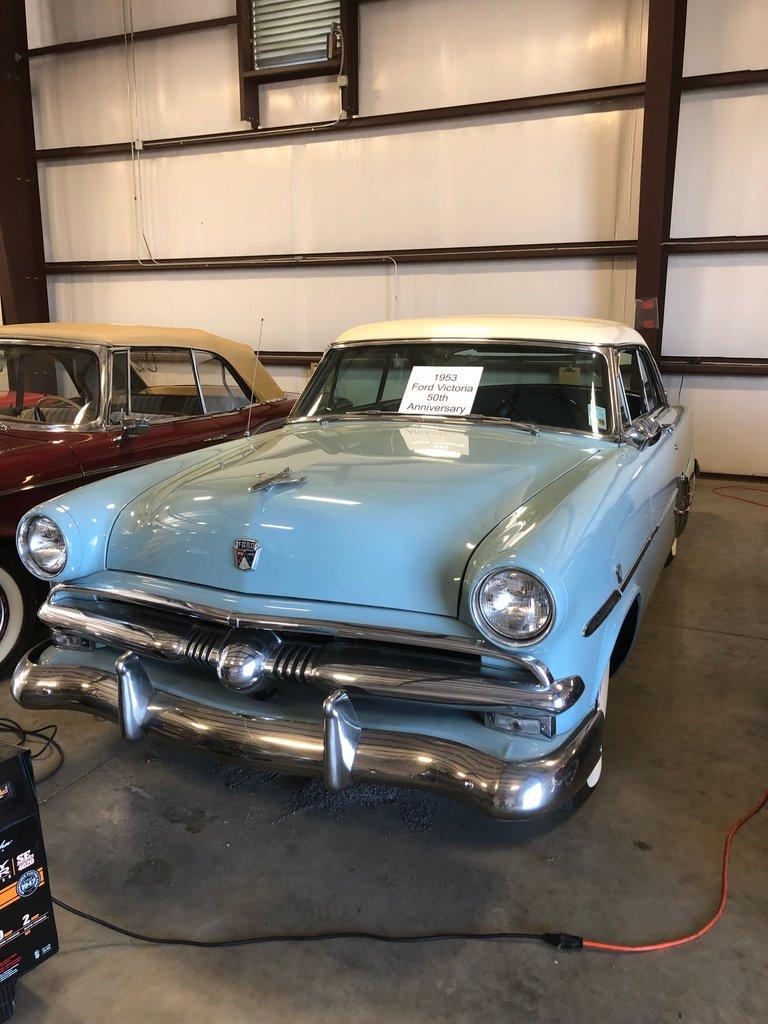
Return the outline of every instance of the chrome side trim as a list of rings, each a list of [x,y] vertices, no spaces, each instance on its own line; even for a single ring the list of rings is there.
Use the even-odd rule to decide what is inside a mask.
[[[255,767],[298,775],[325,777],[331,785],[345,785],[349,781],[388,784],[432,791],[463,802],[500,820],[528,818],[556,809],[581,789],[602,754],[603,713],[593,708],[563,744],[542,742],[542,755],[526,760],[505,760],[449,738],[399,731],[394,717],[392,729],[361,727],[355,720],[351,699],[341,690],[329,697],[324,715],[318,702],[317,717],[309,721],[290,716],[276,701],[254,702],[252,711],[246,715],[155,689],[142,711],[142,731],[168,738],[202,752]],[[112,721],[118,721],[120,699],[117,675],[88,665],[39,664],[39,658],[47,644],[41,644],[21,660],[13,676],[12,691],[17,703],[28,709],[68,709],[84,711]],[[333,750],[326,753],[326,727]]]
[[[184,615],[194,620],[229,628],[248,628],[272,630],[276,632],[315,633],[354,640],[430,648],[452,653],[485,656],[522,667],[532,674],[540,685],[550,686],[555,680],[545,664],[531,655],[502,650],[480,637],[474,638],[381,626],[360,625],[328,620],[235,613],[199,603],[175,600],[136,589],[119,587],[100,589],[63,583],[54,586],[40,612],[40,618],[49,625],[55,622],[65,628],[73,628],[54,619],[52,609],[59,608],[61,601],[71,597],[97,602],[122,602],[167,613]],[[83,626],[90,616],[82,613],[76,620]],[[120,641],[130,647],[130,641]]]
[[[626,591],[628,586],[661,526],[662,519],[654,528],[644,543],[639,553],[617,590],[613,591],[609,597],[588,622],[584,628],[583,637],[589,637],[599,628],[619,602]]]

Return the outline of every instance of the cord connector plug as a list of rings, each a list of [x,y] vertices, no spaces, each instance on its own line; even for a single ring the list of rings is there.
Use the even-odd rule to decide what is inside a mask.
[[[560,932],[562,933],[543,933],[542,937],[545,942],[562,950],[579,950],[583,948],[583,941],[582,937],[576,935]]]

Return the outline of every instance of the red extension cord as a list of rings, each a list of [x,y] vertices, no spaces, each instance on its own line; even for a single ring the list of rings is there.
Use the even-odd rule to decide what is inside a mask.
[[[756,501],[752,499],[738,496],[738,495],[726,493],[729,490],[739,490],[756,492],[765,495],[768,500],[768,489],[764,488],[742,485],[732,484],[734,485],[723,485],[713,488],[713,493],[726,498],[729,498],[761,507],[768,508],[768,502]]]
[[[712,929],[722,917],[727,903],[729,888],[729,873],[730,851],[733,838],[739,829],[762,809],[768,801],[768,790],[766,790],[759,801],[738,820],[733,824],[726,837],[723,853],[721,897],[719,905],[714,915],[698,930],[682,937],[658,943],[631,945],[609,943],[584,939],[582,947],[590,949],[631,953],[663,950],[686,944],[700,938]],[[768,503],[746,498],[725,492],[733,490],[752,491],[768,496],[768,489],[738,484],[725,485],[713,488],[713,494],[766,508]]]
[[[681,937],[657,943],[631,945],[610,943],[586,939],[582,942],[583,948],[626,953],[633,953],[663,950],[683,945],[702,937],[714,927],[723,915],[729,894],[729,865],[732,840],[739,829],[762,809],[768,801],[768,790],[766,790],[758,802],[732,825],[725,840],[723,852],[721,896],[717,911],[700,929]]]

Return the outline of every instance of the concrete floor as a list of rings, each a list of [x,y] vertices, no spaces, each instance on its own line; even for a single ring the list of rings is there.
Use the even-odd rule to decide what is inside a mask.
[[[611,688],[604,774],[599,790],[578,812],[522,825],[495,823],[442,799],[365,787],[330,797],[318,784],[218,765],[154,741],[126,746],[108,724],[70,713],[56,715],[68,762],[55,778],[39,787],[52,880],[60,898],[138,930],[212,938],[265,930],[370,928],[384,931],[502,929],[563,930],[619,941],[651,941],[687,932],[705,920],[717,902],[722,840],[729,825],[767,787],[768,590],[767,511],[712,494],[717,481],[699,480],[693,515],[675,563],[664,574],[634,652]],[[59,912],[61,953],[20,983],[16,1021],[36,1024],[98,1022],[301,1022],[460,1021],[631,1024],[678,1022],[735,1024],[766,1019],[768,926],[768,811],[738,835],[732,858],[732,894],[725,919],[695,946],[635,957],[558,952],[541,946],[456,942],[410,947],[351,942],[206,951],[155,947],[132,942]],[[17,709],[3,686],[0,711],[39,725],[44,720]]]

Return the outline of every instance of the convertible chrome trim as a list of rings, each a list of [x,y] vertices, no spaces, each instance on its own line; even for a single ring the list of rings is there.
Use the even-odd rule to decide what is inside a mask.
[[[135,588],[113,587],[99,589],[73,584],[62,583],[54,586],[40,611],[40,619],[54,627],[53,609],[73,600],[90,602],[89,614],[98,603],[116,602],[153,609],[159,612],[182,615],[204,624],[221,626],[229,629],[240,628],[262,629],[305,634],[316,633],[350,640],[376,642],[425,648],[458,654],[484,656],[522,667],[541,685],[550,686],[555,679],[546,665],[532,655],[501,650],[481,637],[459,637],[454,635],[328,620],[234,612],[199,603],[176,600]],[[76,620],[84,626],[87,615]]]
[[[339,790],[356,781],[410,787],[435,792],[463,802],[500,820],[527,818],[558,808],[580,790],[602,754],[603,713],[594,707],[561,745],[546,743],[539,757],[509,761],[445,737],[362,725],[349,694],[338,689],[317,706],[317,716],[309,720],[282,713],[273,702],[254,702],[248,714],[222,709],[155,688],[136,653],[126,651],[111,672],[83,665],[40,663],[44,643],[24,657],[14,673],[12,689],[16,702],[28,709],[75,709],[120,723],[126,738],[135,740],[147,733],[163,736],[222,759],[229,759],[256,768],[322,778],[330,789]]]

